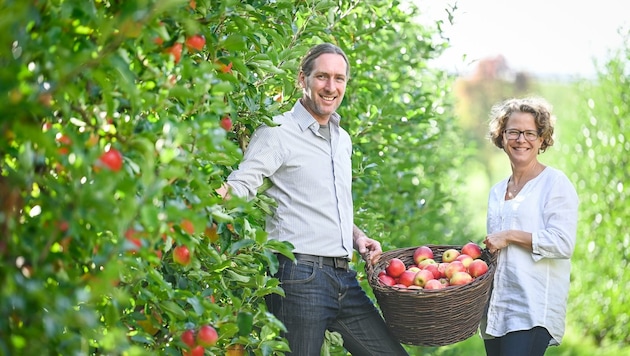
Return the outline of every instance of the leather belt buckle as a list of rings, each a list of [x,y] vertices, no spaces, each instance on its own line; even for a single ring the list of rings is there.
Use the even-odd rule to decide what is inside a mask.
[[[335,268],[343,269],[348,270],[349,265],[347,259],[346,259],[342,257],[337,257],[333,258],[333,264]]]

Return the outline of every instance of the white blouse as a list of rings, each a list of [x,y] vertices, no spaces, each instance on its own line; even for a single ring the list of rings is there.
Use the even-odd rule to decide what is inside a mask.
[[[527,183],[513,200],[505,200],[508,178],[494,185],[489,194],[488,205],[487,230],[488,234],[506,230],[520,230],[532,233],[532,252],[516,245],[509,245],[499,252],[492,292],[486,314],[481,323],[481,336],[485,339],[503,336],[509,332],[530,329],[536,326],[546,327],[552,337],[549,345],[559,345],[564,334],[566,309],[570,281],[571,259],[576,240],[579,200],[574,186],[564,173],[551,167],[546,167],[538,176]]]

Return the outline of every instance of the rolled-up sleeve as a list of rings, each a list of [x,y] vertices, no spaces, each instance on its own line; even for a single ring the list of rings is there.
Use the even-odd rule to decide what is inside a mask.
[[[547,199],[541,199],[541,209],[543,209],[544,228],[533,232],[532,235],[532,243],[533,259],[537,261],[543,258],[567,259],[571,257],[573,253],[576,241],[579,202],[577,194],[573,186],[565,176],[561,174],[548,192]]]

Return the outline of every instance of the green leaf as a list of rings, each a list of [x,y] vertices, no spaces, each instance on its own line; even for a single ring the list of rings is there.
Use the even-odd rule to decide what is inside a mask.
[[[247,312],[239,312],[237,316],[237,324],[239,331],[239,335],[242,336],[246,336],[250,334],[252,330],[253,324],[253,316],[251,313]]]
[[[165,301],[160,301],[158,304],[160,308],[164,310],[169,314],[170,314],[174,316],[176,320],[182,320],[186,318],[186,312],[176,303],[172,301],[167,300]]]

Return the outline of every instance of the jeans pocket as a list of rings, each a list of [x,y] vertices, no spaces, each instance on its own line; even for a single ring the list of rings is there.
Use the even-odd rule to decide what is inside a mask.
[[[318,269],[314,262],[310,262],[298,261],[296,265],[293,261],[283,261],[280,265],[277,275],[278,278],[282,284],[305,284],[314,280]]]

